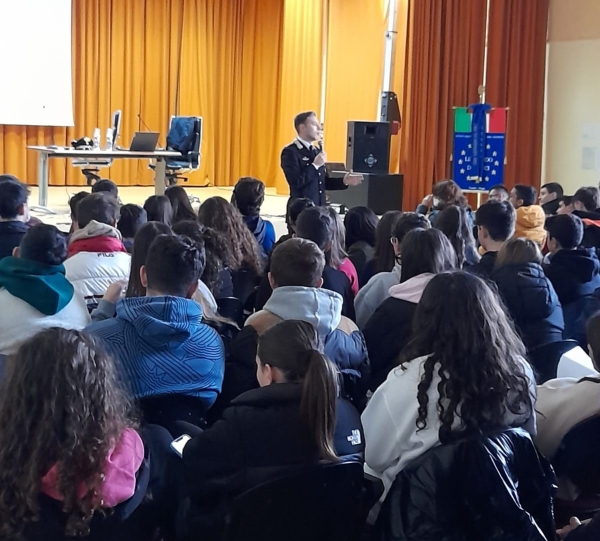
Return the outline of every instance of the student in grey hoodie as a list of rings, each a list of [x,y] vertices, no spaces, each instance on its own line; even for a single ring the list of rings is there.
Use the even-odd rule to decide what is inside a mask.
[[[402,214],[393,227],[390,240],[396,256],[396,264],[390,272],[381,272],[373,276],[364,287],[360,289],[355,300],[356,322],[361,330],[376,310],[390,295],[389,291],[391,287],[398,285],[401,281],[401,267],[400,246],[405,236],[414,229],[427,229],[431,227],[427,218],[421,214],[410,212]]]
[[[246,322],[246,326],[231,346],[238,374],[242,364],[254,373],[250,380],[255,379],[255,350],[250,347],[267,329],[284,320],[300,320],[313,324],[323,342],[325,355],[335,363],[341,374],[342,394],[360,408],[364,403],[370,370],[369,360],[363,336],[354,323],[342,314],[343,297],[335,292],[321,288],[325,256],[315,243],[306,239],[294,238],[284,242],[273,251],[269,279],[274,291],[262,310],[252,315]],[[224,387],[237,385],[227,378],[235,378],[236,368],[231,370],[227,366]],[[233,395],[249,390],[242,385]]]
[[[413,317],[424,290],[431,279],[437,274],[457,269],[457,255],[448,238],[437,229],[415,229],[407,234],[401,245],[402,260],[401,283],[390,288],[390,297],[383,302],[368,321],[363,330],[372,366],[371,390],[375,390],[387,377],[391,369],[397,366],[400,352],[411,338]]]

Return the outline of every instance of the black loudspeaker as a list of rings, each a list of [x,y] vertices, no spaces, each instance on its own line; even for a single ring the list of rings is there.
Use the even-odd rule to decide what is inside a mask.
[[[344,190],[327,191],[327,195],[330,203],[341,205],[349,209],[358,206],[366,206],[372,209],[376,214],[381,215],[390,210],[402,210],[403,192],[403,174],[387,174],[381,175],[373,174],[365,175],[364,181],[359,186],[351,186]]]
[[[346,169],[353,172],[373,174],[389,174],[391,123],[382,122],[348,121],[348,132],[346,162]]]
[[[390,91],[391,92],[383,92],[382,94],[380,118],[380,121],[385,122],[397,122],[401,125],[401,116],[397,96],[395,93]]]

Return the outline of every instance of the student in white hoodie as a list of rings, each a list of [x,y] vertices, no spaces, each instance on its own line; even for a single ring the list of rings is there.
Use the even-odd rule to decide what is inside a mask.
[[[458,435],[467,435],[521,426],[535,435],[535,384],[532,370],[525,358],[525,348],[497,296],[481,278],[465,272],[453,272],[434,276],[426,287],[416,311],[414,324],[415,334],[401,355],[399,367],[391,371],[386,380],[374,394],[362,416],[366,441],[366,471],[382,479],[385,486],[384,498],[396,477],[408,464],[431,448],[449,441]]]
[[[391,231],[390,241],[397,259],[394,268],[388,272],[380,272],[372,277],[359,291],[355,300],[356,322],[361,330],[376,310],[390,295],[390,288],[401,283],[401,259],[400,250],[401,244],[407,234],[414,229],[427,229],[431,227],[427,218],[419,213],[406,212],[399,217]]]
[[[25,342],[40,331],[52,327],[80,330],[87,326],[90,320],[84,299],[74,291],[74,287],[65,276],[64,262],[67,256],[67,245],[65,236],[53,225],[39,224],[29,229],[23,238],[19,247],[14,249],[12,257],[5,257],[0,262],[0,354],[12,354]]]
[[[391,369],[398,365],[398,355],[410,338],[412,331],[412,322],[416,307],[426,286],[434,275],[457,268],[457,255],[448,238],[437,229],[415,229],[407,234],[401,244],[402,263],[400,283],[389,289],[389,297],[377,308],[362,330],[364,335],[371,362],[372,373],[370,387],[373,391],[383,382]]]

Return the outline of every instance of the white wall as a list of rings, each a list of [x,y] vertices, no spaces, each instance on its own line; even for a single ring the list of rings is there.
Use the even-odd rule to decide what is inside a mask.
[[[0,124],[14,125],[73,126],[73,111],[71,65],[71,0],[0,0]]]
[[[550,10],[546,99],[546,116],[544,182],[560,182],[569,195],[583,185],[598,185],[600,178],[600,0],[551,0]]]

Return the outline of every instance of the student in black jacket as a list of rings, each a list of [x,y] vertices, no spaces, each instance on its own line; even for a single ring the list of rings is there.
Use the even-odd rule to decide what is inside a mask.
[[[545,227],[548,233],[549,264],[544,266],[545,273],[552,283],[563,308],[565,324],[564,339],[577,339],[584,348],[587,343],[585,339],[585,325],[588,313],[595,310],[595,306],[598,301],[592,297],[596,289],[600,288],[600,261],[594,248],[586,248],[580,247],[583,238],[584,226],[582,221],[578,216],[565,214],[547,218]]]
[[[332,242],[334,225],[331,217],[326,209],[321,207],[310,207],[302,211],[296,222],[296,236],[313,241],[325,254],[327,263],[323,271],[323,281],[322,288],[339,293],[343,299],[342,314],[355,322],[354,296],[349,279],[342,271],[333,268],[330,264],[330,253]],[[262,308],[273,292],[268,279],[268,272],[261,279],[257,295],[262,300],[256,306],[257,311]]]
[[[28,199],[29,192],[27,187],[11,175],[0,175],[0,259],[11,256],[14,248],[19,246],[29,227],[28,223],[30,218],[29,214]]]
[[[498,251],[503,245],[507,241],[514,235],[516,222],[516,213],[512,205],[507,201],[489,200],[477,210],[475,218],[475,224],[477,228],[477,234],[479,242],[484,251],[484,253],[479,262],[467,268],[467,270],[483,277],[489,277],[493,271]]]
[[[400,284],[390,288],[390,297],[386,299],[370,318],[364,328],[363,332],[371,364],[371,389],[375,390],[387,377],[390,370],[396,366],[400,351],[409,342],[412,332],[412,321],[418,303],[425,288],[434,275],[457,269],[457,255],[448,238],[437,229],[415,229],[407,234],[401,245],[402,266]]]
[[[511,240],[502,247],[496,260],[496,267],[490,278],[495,282],[507,308],[527,349],[531,350],[548,343],[562,340],[565,326],[562,307],[552,284],[545,274],[541,266],[542,257],[538,244],[528,239],[519,238]]]
[[[190,440],[183,452],[183,470],[186,496],[180,507],[180,537],[206,540],[221,539],[223,521],[233,500],[244,491],[299,468],[325,461],[336,462],[339,456],[362,454],[364,442],[359,418],[353,415],[345,416],[349,411],[337,405],[337,376],[335,366],[320,353],[316,330],[309,323],[288,319],[267,330],[260,338],[257,359],[257,376],[262,388],[246,392],[237,398],[225,412],[223,418],[212,427]]]
[[[558,183],[552,182],[540,186],[539,203],[542,207],[546,215],[549,216],[556,215],[559,207],[560,199],[564,194],[563,187]]]
[[[600,193],[597,187],[592,186],[590,187],[584,187],[577,190],[571,199],[571,203],[574,209],[573,213],[582,219],[584,223],[584,233],[582,242],[582,246],[587,247],[600,248],[600,209],[598,208],[600,204]]]
[[[344,224],[346,232],[346,250],[349,258],[356,269],[358,276],[362,276],[366,263],[373,258],[375,254],[376,236],[376,231],[379,219],[375,213],[367,207],[360,206],[352,208],[348,211],[344,218]]]

